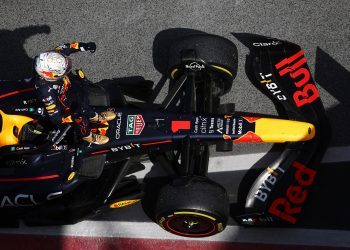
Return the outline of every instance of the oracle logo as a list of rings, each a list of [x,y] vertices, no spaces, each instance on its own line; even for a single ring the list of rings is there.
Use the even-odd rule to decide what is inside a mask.
[[[312,169],[307,167],[301,163],[296,161],[291,164],[297,169],[294,175],[295,181],[296,179],[296,184],[291,185],[287,190],[285,197],[278,198],[274,200],[268,210],[269,213],[276,216],[281,219],[290,223],[295,224],[297,220],[296,215],[300,214],[302,209],[302,205],[305,201],[308,194],[307,187],[313,184],[316,171]]]
[[[289,76],[295,81],[294,83],[298,90],[294,92],[293,97],[295,103],[298,108],[310,103],[314,102],[319,97],[319,93],[315,85],[315,84],[309,82],[311,78],[310,72],[307,68],[301,67],[306,63],[306,59],[302,50],[288,58],[284,59],[275,65],[276,69],[279,71],[279,75],[283,76],[289,73]]]

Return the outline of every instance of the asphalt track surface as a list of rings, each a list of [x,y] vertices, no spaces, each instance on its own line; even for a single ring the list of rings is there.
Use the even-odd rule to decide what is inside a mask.
[[[83,68],[88,77],[96,82],[106,79],[140,76],[157,82],[162,75],[154,69],[152,46],[154,39],[159,32],[172,28],[189,28],[219,35],[228,38],[237,45],[239,53],[239,70],[231,92],[224,97],[224,102],[234,102],[237,110],[265,114],[276,114],[276,110],[272,103],[249,82],[244,71],[244,60],[248,50],[233,37],[232,32],[254,33],[290,41],[298,44],[303,48],[311,70],[316,81],[332,127],[332,139],[330,145],[336,152],[332,157],[332,162],[342,161],[342,168],[350,167],[349,157],[343,157],[350,154],[350,120],[349,116],[350,106],[350,54],[349,50],[350,30],[350,2],[345,0],[341,1],[244,1],[129,1],[40,1],[18,1],[2,0],[0,7],[0,79],[19,79],[30,76],[32,68],[32,58],[37,54],[65,42],[76,41],[95,41],[98,48],[94,54],[82,53],[73,56],[75,68]],[[236,147],[231,155],[243,158],[242,163],[247,165],[244,169],[249,168],[250,159],[259,157],[270,149],[270,145],[241,145]],[[136,207],[126,214],[134,219],[124,219],[125,223],[131,220],[144,222],[150,221],[141,211],[140,207]],[[126,217],[121,214],[110,216],[119,220]],[[58,234],[66,229],[51,229]],[[172,237],[166,233],[158,235],[165,238]],[[347,240],[340,246],[350,246]],[[339,237],[343,239],[347,237],[339,232]],[[325,236],[315,234],[307,238]],[[245,173],[237,170],[240,176]],[[119,236],[128,237],[130,233]],[[347,181],[345,175],[341,181]],[[82,229],[82,236],[87,232]]]

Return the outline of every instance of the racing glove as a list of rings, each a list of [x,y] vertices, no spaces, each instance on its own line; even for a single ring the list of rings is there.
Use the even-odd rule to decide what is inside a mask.
[[[79,43],[79,47],[81,51],[91,51],[89,52],[94,53],[96,50],[96,44],[94,42],[91,42],[87,43]]]

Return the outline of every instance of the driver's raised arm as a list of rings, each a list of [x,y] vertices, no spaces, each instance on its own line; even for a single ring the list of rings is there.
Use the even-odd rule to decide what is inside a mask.
[[[69,43],[66,43],[59,46],[55,48],[56,51],[68,56],[71,54],[82,51],[90,51],[91,53],[95,52],[96,48],[96,44],[93,42],[84,43],[82,42],[73,42]]]

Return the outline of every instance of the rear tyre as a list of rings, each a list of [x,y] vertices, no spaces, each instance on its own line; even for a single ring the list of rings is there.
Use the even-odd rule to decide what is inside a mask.
[[[213,235],[223,230],[226,225],[229,213],[229,206],[228,197],[225,189],[220,185],[204,177],[196,176],[184,177],[177,179],[172,183],[165,186],[161,189],[156,206],[156,219],[159,225],[168,231],[174,234],[189,237],[205,237]]]

